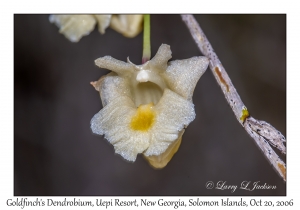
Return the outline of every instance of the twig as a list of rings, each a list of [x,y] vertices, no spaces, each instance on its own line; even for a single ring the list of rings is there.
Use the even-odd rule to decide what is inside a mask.
[[[233,111],[237,119],[247,132],[254,140],[265,156],[273,166],[280,176],[286,181],[286,165],[275,152],[270,145],[270,144],[280,150],[284,154],[286,154],[286,149],[283,143],[286,141],[284,136],[276,129],[272,126],[266,122],[257,120],[249,115],[249,113],[232,83],[227,73],[221,63],[204,33],[195,19],[192,15],[182,15],[183,20],[187,26],[198,47],[203,54],[211,60],[209,66],[213,74],[221,88],[226,99]]]

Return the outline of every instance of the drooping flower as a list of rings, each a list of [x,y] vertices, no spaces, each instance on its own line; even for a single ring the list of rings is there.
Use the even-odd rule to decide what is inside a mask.
[[[166,165],[179,148],[184,130],[195,117],[194,106],[192,102],[193,91],[198,81],[207,68],[209,62],[207,57],[200,56],[182,60],[168,61],[171,57],[171,51],[168,45],[162,44],[158,50],[157,54],[149,61],[141,65],[135,65],[128,60],[128,62],[119,61],[109,56],[102,57],[94,61],[98,67],[114,71],[102,77],[97,81],[91,83],[100,94],[103,106],[103,109],[92,118],[91,123],[91,128],[94,133],[102,135],[114,146],[115,152],[121,155],[125,159],[131,161],[135,161],[138,154],[142,152],[150,164],[157,168],[161,168]]]
[[[110,27],[116,31],[122,34],[126,37],[130,38],[134,37],[140,33],[142,29],[143,15],[113,15],[111,18],[111,20]]]
[[[107,27],[109,26],[118,32],[122,34],[127,37],[135,37],[142,29],[142,25],[143,15],[50,15],[49,19],[51,23],[55,23],[60,29],[59,32],[63,34],[72,42],[78,42],[82,37],[87,35],[93,30],[97,22],[98,24],[98,29],[101,34],[104,34]]]

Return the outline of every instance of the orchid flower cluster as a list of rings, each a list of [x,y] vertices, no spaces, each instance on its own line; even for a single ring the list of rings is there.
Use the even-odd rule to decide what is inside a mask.
[[[113,29],[127,37],[131,38],[134,37],[141,32],[142,28],[143,15],[50,15],[49,19],[51,23],[55,23],[60,29],[59,32],[63,34],[72,42],[78,42],[82,37],[90,34],[90,32],[94,30],[96,23],[98,23],[98,29],[101,34],[104,34],[106,29],[110,26]]]
[[[95,64],[99,67],[113,71],[91,83],[97,91],[99,91],[103,107],[91,120],[91,128],[93,133],[103,135],[114,147],[116,153],[122,156],[126,160],[134,162],[138,154],[142,154],[154,168],[164,168],[179,148],[185,128],[194,120],[196,115],[192,98],[196,84],[207,68],[210,60],[204,56],[193,57],[188,59],[169,61],[171,57],[170,45],[162,44],[153,58],[140,65],[133,64],[128,58],[127,62],[120,61],[115,59],[110,56],[106,56],[96,59]],[[60,29],[60,33],[63,33],[70,41],[75,42],[79,41],[81,37],[90,33],[93,28],[98,20],[98,30],[103,34],[108,26],[128,37],[132,37],[138,34],[141,30],[142,16],[137,15],[50,15],[50,22],[55,23]]]

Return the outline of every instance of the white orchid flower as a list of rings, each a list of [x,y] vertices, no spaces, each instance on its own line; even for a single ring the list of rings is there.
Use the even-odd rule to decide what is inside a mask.
[[[110,27],[116,31],[122,34],[126,37],[130,38],[134,37],[139,34],[142,30],[143,15],[113,15],[111,18],[111,22]]]
[[[90,32],[94,30],[96,23],[98,23],[98,29],[101,34],[104,34],[107,27],[112,26],[110,27],[127,37],[135,37],[142,29],[143,15],[50,15],[49,18],[50,22],[56,24],[60,28],[59,32],[63,34],[72,42],[78,42],[82,37],[90,34]]]
[[[94,61],[98,67],[114,71],[102,77],[96,82],[91,83],[100,94],[103,106],[103,109],[92,118],[91,123],[91,128],[94,133],[102,135],[114,146],[115,152],[121,155],[125,159],[131,161],[135,161],[138,154],[143,153],[145,157],[149,160],[150,164],[157,168],[162,168],[167,164],[179,147],[184,129],[194,120],[195,116],[194,104],[192,102],[193,91],[198,81],[207,68],[209,62],[208,58],[201,56],[191,58],[183,60],[168,61],[171,57],[170,45],[162,44],[157,53],[151,60],[141,65],[135,65],[128,60],[128,62],[119,61],[109,56],[102,57]]]

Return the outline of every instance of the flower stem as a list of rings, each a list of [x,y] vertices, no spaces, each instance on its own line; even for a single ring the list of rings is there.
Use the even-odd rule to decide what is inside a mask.
[[[143,47],[143,52],[142,63],[144,63],[151,59],[151,51],[150,34],[150,16],[149,14],[145,14],[144,17],[144,24]]]

